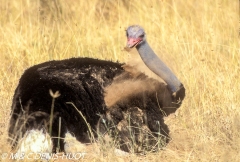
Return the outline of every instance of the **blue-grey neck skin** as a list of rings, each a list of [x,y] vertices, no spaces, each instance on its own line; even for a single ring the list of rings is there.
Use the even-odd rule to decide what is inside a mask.
[[[147,42],[148,41],[144,41],[137,45],[136,47],[143,61],[148,67],[151,70],[160,77],[166,82],[168,87],[173,93],[178,91],[181,87],[182,84],[169,68],[165,65],[165,63],[161,61],[157,55],[156,55]]]

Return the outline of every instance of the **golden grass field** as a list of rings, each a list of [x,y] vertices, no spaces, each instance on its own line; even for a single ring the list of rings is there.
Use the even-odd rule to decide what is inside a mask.
[[[123,50],[126,43],[125,29],[131,24],[138,24],[144,27],[148,37],[148,42],[159,56],[174,72],[180,78],[186,89],[186,97],[176,114],[166,118],[166,122],[170,128],[172,140],[165,149],[157,153],[150,153],[144,156],[130,155],[126,157],[117,157],[109,152],[104,155],[91,157],[82,160],[89,161],[183,161],[240,161],[240,76],[239,25],[239,5],[237,0],[226,0],[204,1],[191,0],[187,1],[181,0],[148,0],[144,1],[136,0],[94,0],[90,1],[70,0],[54,0],[50,1],[44,0],[0,0],[0,104],[0,154],[11,151],[7,141],[7,131],[12,99],[18,81],[25,69],[33,65],[54,59],[59,60],[74,57],[90,57],[123,62],[135,60],[130,53]]]

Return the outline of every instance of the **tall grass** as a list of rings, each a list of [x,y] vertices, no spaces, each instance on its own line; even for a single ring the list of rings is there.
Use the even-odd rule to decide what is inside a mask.
[[[126,43],[125,32],[126,27],[132,24],[139,24],[145,28],[149,43],[158,55],[165,61],[181,80],[187,89],[186,96],[182,106],[174,116],[165,119],[170,128],[172,140],[164,151],[142,157],[137,157],[133,155],[129,157],[118,157],[112,156],[96,157],[92,160],[111,161],[134,160],[173,161],[238,161],[240,157],[240,103],[239,99],[240,93],[240,59],[238,29],[238,0],[231,0],[199,1],[193,0],[186,1],[172,0],[167,1],[155,0],[144,1],[132,0],[93,0],[89,2],[73,0],[66,1],[62,0],[47,1],[43,0],[34,1],[26,0],[0,0],[0,56],[1,60],[0,69],[0,142],[0,153],[10,151],[7,141],[7,130],[12,97],[20,77],[25,69],[35,64],[54,59],[63,59],[73,57],[91,57],[109,60],[125,62],[129,59],[129,54],[122,50]]]

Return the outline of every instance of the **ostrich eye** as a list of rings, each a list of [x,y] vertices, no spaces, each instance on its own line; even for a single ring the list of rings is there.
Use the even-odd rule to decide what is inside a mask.
[[[127,31],[126,34],[127,38],[129,35]]]
[[[142,38],[144,37],[144,34],[143,34],[138,37]]]

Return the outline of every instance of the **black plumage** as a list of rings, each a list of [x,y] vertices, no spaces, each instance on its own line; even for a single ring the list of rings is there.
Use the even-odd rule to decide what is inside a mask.
[[[120,63],[113,63],[113,62],[87,58],[73,58],[62,61],[51,61],[36,65],[26,70],[22,76],[16,89],[13,100],[12,111],[12,115],[10,123],[10,130],[9,128],[10,137],[15,138],[19,135],[24,134],[26,130],[35,129],[43,129],[48,130],[49,122],[49,117],[51,108],[52,98],[49,92],[50,88],[54,92],[58,91],[61,95],[55,100],[54,109],[54,113],[53,132],[52,136],[57,137],[58,129],[58,120],[60,116],[62,120],[61,137],[63,137],[67,130],[75,135],[80,142],[90,142],[87,132],[88,128],[82,117],[80,115],[71,104],[67,104],[67,102],[73,103],[82,113],[85,117],[88,123],[95,129],[99,118],[106,110],[106,106],[104,102],[104,87],[110,84],[115,76],[123,72],[123,69]],[[55,148],[57,139],[54,139]],[[63,148],[63,143],[60,144]]]

